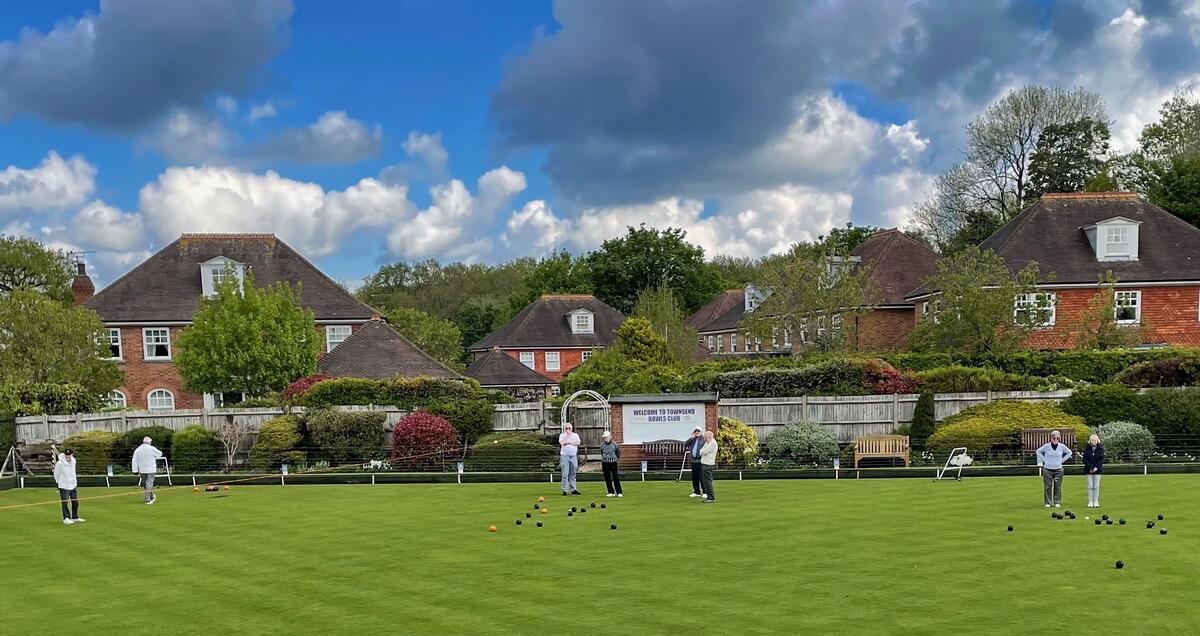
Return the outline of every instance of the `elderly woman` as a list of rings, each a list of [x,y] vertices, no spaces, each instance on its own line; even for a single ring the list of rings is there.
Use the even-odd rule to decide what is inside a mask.
[[[613,441],[611,432],[604,430],[602,442],[600,446],[603,472],[607,492],[606,497],[623,497],[622,489],[618,472],[618,464],[620,456],[620,446]]]
[[[1063,464],[1071,458],[1073,454],[1070,448],[1060,442],[1061,434],[1057,429],[1051,432],[1051,440],[1037,450],[1037,460],[1043,477],[1044,487],[1044,507],[1061,507],[1062,484],[1063,476]]]
[[[1087,479],[1088,497],[1088,508],[1099,508],[1099,487],[1105,456],[1104,448],[1097,434],[1092,434],[1083,452],[1084,471]]]

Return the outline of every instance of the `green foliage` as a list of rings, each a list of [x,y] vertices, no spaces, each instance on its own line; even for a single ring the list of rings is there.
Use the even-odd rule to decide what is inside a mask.
[[[312,442],[336,465],[343,465],[386,457],[388,449],[384,427],[387,415],[381,411],[335,411],[331,409],[313,409],[306,412],[304,418],[305,428]]]
[[[463,304],[454,315],[452,319],[460,331],[464,346],[469,347],[481,340],[503,324],[509,313],[499,305],[495,303],[470,301]]]
[[[935,403],[935,395],[927,389],[921,393],[915,406],[911,422],[906,433],[897,432],[897,434],[907,434],[910,438],[910,447],[916,451],[924,450],[928,437],[934,432],[936,426]]]
[[[1026,429],[1074,429],[1076,436],[1076,446],[1086,442],[1089,430],[1082,417],[1066,414],[1051,404],[1005,400],[972,407],[945,419],[927,440],[927,449],[939,457],[948,454],[953,447],[966,446],[968,454],[978,457],[999,454],[1017,454],[1020,450],[1020,433]]]
[[[298,397],[299,404],[309,407],[325,407],[343,405],[359,405],[384,404],[381,393],[382,385],[381,381],[359,378],[339,378],[318,382]]]
[[[1200,155],[1190,155],[1173,157],[1157,165],[1153,173],[1154,178],[1147,193],[1150,202],[1177,216],[1192,225],[1200,225]]]
[[[1148,428],[1155,436],[1159,444],[1164,450],[1193,449],[1200,443],[1200,389],[1163,389],[1150,389],[1139,395],[1137,414],[1132,420]]]
[[[665,340],[657,335],[648,320],[638,317],[633,317],[626,320],[616,331],[616,341],[614,349],[619,355],[630,360],[654,364],[671,364],[671,358]]]
[[[457,325],[452,321],[435,317],[417,309],[407,308],[397,308],[387,312],[384,317],[398,332],[430,356],[446,365],[458,370],[462,370],[465,353],[462,335]]]
[[[1099,436],[1101,444],[1105,447],[1106,462],[1125,461],[1142,461],[1154,454],[1157,449],[1154,435],[1144,426],[1128,421],[1110,421],[1109,423],[1094,428],[1094,432]]]
[[[9,448],[15,445],[16,441],[15,420],[15,415],[10,411],[0,410],[0,453],[6,453]]]
[[[839,456],[839,449],[835,435],[830,428],[813,422],[797,422],[777,429],[768,435],[766,443],[771,460],[785,459],[802,464],[824,464]]]
[[[1074,387],[1074,381],[1060,376],[1043,377],[1027,376],[1004,372],[994,368],[984,367],[968,367],[953,365],[915,373],[914,378],[926,390],[936,393],[952,393],[1016,391],[1052,391]]]
[[[652,330],[664,343],[668,362],[682,368],[686,368],[696,361],[698,336],[695,329],[686,324],[687,315],[683,312],[673,292],[664,286],[653,289],[644,290],[639,296],[632,316],[647,320]]]
[[[1073,318],[1069,318],[1063,322],[1066,339],[1074,342],[1074,346],[1080,349],[1097,349],[1101,350],[1127,348],[1140,343],[1143,335],[1141,325],[1123,325],[1117,323],[1115,292],[1118,278],[1109,270],[1098,277],[1099,289],[1089,300],[1086,308]]]
[[[720,417],[715,438],[718,445],[717,461],[719,465],[728,467],[741,468],[748,467],[758,454],[759,448],[759,442],[756,432],[749,426],[742,421],[726,417]]]
[[[598,351],[585,363],[569,372],[560,383],[561,392],[566,395],[585,389],[593,390],[602,395],[679,392],[683,386],[683,377],[675,367],[628,359],[611,349]]]
[[[725,397],[743,398],[762,397],[792,397],[804,395],[859,395],[872,393],[876,373],[880,368],[891,369],[880,361],[834,359],[797,368],[751,368],[708,376],[697,374],[690,386],[693,390],[714,391]]]
[[[75,272],[71,258],[65,251],[48,249],[36,240],[27,237],[0,235],[0,297],[19,289],[29,290],[65,304],[73,302],[71,288]]]
[[[539,297],[548,294],[591,294],[593,290],[588,260],[584,257],[576,258],[569,252],[563,250],[540,260],[522,276],[518,288],[508,297],[509,315],[515,315]]]
[[[94,311],[60,302],[38,292],[22,287],[0,296],[0,368],[0,384],[75,384],[84,387],[88,394],[99,398],[120,385],[124,380],[124,374],[118,366],[109,361],[107,331]]]
[[[1142,362],[1131,366],[1116,375],[1114,381],[1127,386],[1142,388],[1149,387],[1173,387],[1192,386],[1200,384],[1200,359],[1191,357],[1177,357]]]
[[[252,397],[281,391],[294,380],[314,373],[322,344],[315,327],[313,312],[300,304],[301,288],[282,281],[263,289],[255,286],[253,272],[246,270],[243,284],[231,268],[218,286],[216,297],[202,299],[191,325],[180,333],[175,361],[187,390],[199,393],[241,392]]]
[[[449,400],[435,401],[420,408],[425,411],[443,418],[455,428],[463,442],[469,444],[491,431],[494,406],[487,401],[478,399],[463,401],[453,401]]]
[[[472,471],[526,471],[537,470],[545,463],[554,460],[558,453],[557,448],[548,443],[544,438],[533,433],[523,432],[496,432],[481,437],[470,450],[466,460],[466,468]]]
[[[0,387],[0,411],[8,410],[14,412],[17,416],[36,415],[58,415],[95,412],[102,404],[97,395],[77,384],[37,383],[25,383]]]
[[[141,445],[144,437],[151,437],[153,445],[172,461],[172,449],[173,439],[176,432],[172,429],[161,426],[149,426],[132,429],[121,435],[112,450],[114,460],[125,465],[126,467],[130,466],[134,451]]]
[[[261,427],[249,453],[251,466],[256,470],[263,471],[278,469],[282,463],[304,461],[304,452],[295,450],[304,438],[300,418],[294,415],[287,415],[265,422]]]
[[[471,330],[465,321],[459,321],[472,313],[467,307],[471,305],[490,311],[494,309],[501,313],[494,315],[499,324],[513,315],[504,309],[509,297],[521,287],[521,280],[537,264],[534,259],[524,258],[497,265],[455,263],[445,264],[432,260],[416,263],[395,263],[382,266],[376,273],[366,278],[356,295],[362,302],[385,311],[404,307],[419,309],[438,318],[455,320],[465,337]],[[467,342],[476,341],[468,337]]]
[[[848,221],[844,227],[835,227],[825,236],[820,237],[820,241],[829,248],[832,253],[839,254],[849,254],[860,245],[865,242],[876,232],[877,228],[870,226],[857,226]]]
[[[1142,350],[1116,349],[1099,351],[1091,350],[1041,351],[1026,350],[1000,353],[988,352],[975,354],[943,352],[901,353],[881,355],[883,359],[900,369],[919,371],[954,365],[974,367],[988,367],[1019,375],[1043,377],[1059,376],[1095,384],[1109,382],[1119,373],[1132,365],[1142,362],[1170,358],[1200,359],[1200,348],[1163,348]]]
[[[393,405],[399,408],[409,410],[443,402],[460,402],[470,400],[482,399],[482,391],[477,382],[470,380],[463,382],[453,380],[424,378],[395,378],[381,383],[379,404]]]
[[[637,228],[629,227],[625,236],[604,241],[600,249],[586,256],[595,295],[599,299],[625,314],[630,314],[641,291],[664,286],[675,291],[684,310],[689,313],[697,310],[722,291],[722,280],[718,270],[704,260],[704,250],[686,242],[686,232],[676,228],[661,230],[643,225]]]
[[[1134,419],[1139,409],[1137,394],[1125,386],[1118,384],[1101,384],[1076,389],[1070,397],[1060,403],[1059,408],[1066,413],[1082,417],[1088,425],[1094,428],[1114,421]]]
[[[107,465],[114,463],[113,448],[120,438],[117,434],[107,431],[93,430],[79,433],[67,437],[62,450],[71,449],[76,459],[78,474],[105,474]]]
[[[1106,121],[1089,118],[1084,118],[1072,121],[1047,125],[1041,132],[1029,163],[1029,187],[1025,198],[1026,202],[1032,202],[1045,193],[1083,192],[1092,177],[1102,172],[1109,152],[1110,131]]]
[[[220,450],[214,433],[203,426],[198,424],[188,426],[175,433],[172,439],[170,459],[172,471],[183,473],[207,471],[214,472],[217,467]]]

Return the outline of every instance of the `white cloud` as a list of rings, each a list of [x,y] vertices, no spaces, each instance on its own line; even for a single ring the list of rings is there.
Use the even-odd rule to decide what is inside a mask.
[[[304,164],[351,164],[379,154],[382,147],[382,128],[378,125],[371,127],[351,117],[344,111],[332,111],[324,113],[316,122],[306,127],[282,129],[258,144],[252,154],[259,159]]]
[[[570,222],[557,218],[545,200],[535,200],[526,203],[521,210],[513,212],[506,224],[502,240],[511,253],[526,255],[546,255],[554,251],[565,243],[571,228]]]
[[[238,110],[238,101],[229,95],[223,95],[218,97],[215,103],[217,108],[223,113],[228,116],[232,116],[236,114]]]
[[[268,101],[263,103],[251,105],[250,110],[247,117],[248,121],[252,123],[260,119],[267,119],[277,117],[277,110],[275,106],[272,102]]]
[[[193,164],[219,160],[226,152],[231,144],[231,136],[220,121],[206,114],[195,111],[176,109],[155,130],[145,137],[144,142],[155,149],[173,162]]]
[[[91,249],[101,249],[119,252],[129,252],[145,246],[145,234],[142,216],[136,213],[125,213],[98,200],[89,203],[76,214],[72,223],[70,234],[74,240]]]
[[[0,214],[26,211],[39,212],[65,209],[83,203],[95,189],[96,167],[77,154],[65,160],[56,152],[51,150],[38,166],[26,169],[11,165],[0,172]]]
[[[448,153],[443,145],[440,132],[431,134],[421,133],[417,131],[411,131],[402,145],[405,152],[411,159],[418,160],[426,171],[435,178],[444,177],[448,161]]]

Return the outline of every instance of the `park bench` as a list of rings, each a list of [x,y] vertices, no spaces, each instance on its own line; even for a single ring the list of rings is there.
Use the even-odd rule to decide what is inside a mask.
[[[640,447],[640,459],[647,462],[648,469],[678,469],[685,453],[685,442],[677,440],[659,440],[655,441],[642,443]]]
[[[875,435],[855,438],[855,454],[854,459],[856,469],[862,459],[889,458],[902,459],[907,467],[910,459],[910,441],[908,436],[894,435]]]
[[[1025,429],[1021,431],[1021,438],[1022,456],[1028,456],[1036,454],[1037,450],[1046,443],[1050,442],[1051,434],[1055,429],[1044,428],[1042,429]],[[1074,429],[1059,429],[1061,437],[1060,442],[1065,445],[1073,451],[1076,451],[1076,439]]]

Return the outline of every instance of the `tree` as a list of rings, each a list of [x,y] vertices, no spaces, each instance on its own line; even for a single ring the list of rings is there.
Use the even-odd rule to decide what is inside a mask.
[[[672,364],[685,368],[696,361],[698,337],[696,330],[686,324],[686,316],[673,293],[667,287],[661,287],[643,291],[639,296],[633,312],[634,317],[643,318],[650,324],[652,331],[664,341],[669,359]]]
[[[460,332],[464,346],[469,347],[483,338],[499,327],[510,315],[498,305],[488,302],[472,302],[463,303],[453,319]]]
[[[74,274],[71,258],[68,254],[60,250],[50,250],[35,240],[24,237],[0,235],[0,295],[6,294],[18,289],[24,288],[36,291],[56,300],[67,302],[73,302],[71,290]]]
[[[1147,191],[1147,197],[1150,202],[1177,216],[1191,225],[1200,227],[1200,154],[1176,156],[1154,165],[1151,172],[1152,176]]]
[[[539,261],[521,277],[519,288],[509,297],[510,315],[515,315],[540,296],[546,294],[590,294],[594,290],[589,274],[588,261],[583,258],[576,258],[564,250]]]
[[[973,354],[989,352],[1006,353],[1022,347],[1029,333],[1046,322],[1050,302],[1047,296],[1036,291],[1039,269],[1036,262],[1031,262],[1016,275],[1011,272],[1002,257],[990,250],[982,251],[975,247],[970,247],[955,255],[942,258],[928,284],[934,295],[928,299],[931,314],[919,322],[911,336],[913,349],[932,351],[952,351]],[[1028,300],[1018,311],[1015,303],[1019,296]]]
[[[1050,124],[1043,129],[1029,163],[1030,183],[1026,193],[1026,201],[1033,202],[1044,193],[1077,192],[1085,190],[1091,180],[1099,174],[1103,174],[1109,151],[1110,132],[1106,122],[1090,119],[1082,119],[1062,124]]]
[[[644,318],[634,317],[628,319],[617,329],[614,349],[618,355],[627,359],[654,364],[670,364],[671,360],[666,341],[655,333],[651,323]]]
[[[845,227],[836,227],[831,230],[828,235],[821,237],[822,242],[826,243],[832,253],[841,254],[849,254],[868,239],[876,232],[877,228],[870,226],[857,226],[847,221]]]
[[[799,342],[821,350],[841,349],[848,341],[840,326],[846,318],[867,314],[878,293],[870,279],[870,267],[852,262],[846,254],[835,251],[837,244],[823,243],[815,244],[797,243],[781,258],[770,260],[764,265],[760,287],[768,292],[764,302],[746,319],[746,324],[757,338],[777,340],[783,334],[784,341]]]
[[[1142,339],[1142,329],[1140,325],[1121,325],[1117,323],[1115,290],[1118,278],[1109,270],[1099,277],[1100,290],[1088,301],[1087,307],[1075,319],[1064,321],[1064,335],[1069,342],[1073,340],[1075,348],[1104,350],[1129,347],[1140,343]]]
[[[595,293],[599,299],[626,314],[632,311],[638,296],[642,290],[666,286],[676,294],[685,312],[694,312],[708,302],[723,289],[720,273],[715,267],[705,261],[703,248],[686,243],[686,232],[675,227],[662,230],[647,228],[644,224],[637,228],[629,227],[625,236],[604,241],[601,248],[586,257]]]
[[[242,447],[253,431],[251,425],[248,421],[235,418],[217,427],[215,434],[217,439],[223,446],[225,453],[225,471],[233,470],[235,459]]]
[[[243,284],[232,269],[218,286],[215,297],[202,299],[191,325],[180,333],[176,363],[187,390],[198,393],[240,392],[255,397],[282,390],[292,381],[314,373],[322,341],[316,330],[313,312],[300,304],[300,286],[293,289],[289,283],[278,283],[265,288],[255,287],[252,271],[245,271]]]
[[[1178,89],[1159,109],[1160,120],[1144,127],[1139,138],[1139,148],[1142,155],[1151,162],[1163,162],[1176,157],[1190,157],[1200,154],[1200,101],[1196,100],[1190,88]]]
[[[93,396],[104,396],[124,382],[124,373],[109,357],[107,333],[98,316],[90,310],[63,303],[31,289],[17,288],[0,297],[0,384],[35,383],[74,383],[82,386]]]
[[[485,304],[503,304],[520,287],[522,278],[536,263],[529,257],[497,265],[453,263],[444,265],[433,259],[418,263],[398,263],[386,265],[366,279],[356,295],[361,301],[384,312],[401,307],[419,309],[438,318],[454,320],[463,306],[470,302]]]
[[[717,255],[709,263],[716,268],[724,282],[723,286],[728,288],[741,287],[748,283],[758,282],[761,259],[746,257],[736,257],[725,255]]]
[[[451,321],[437,318],[417,309],[399,308],[389,312],[384,316],[396,330],[430,356],[448,366],[461,370],[465,354],[462,335],[457,326]]]

